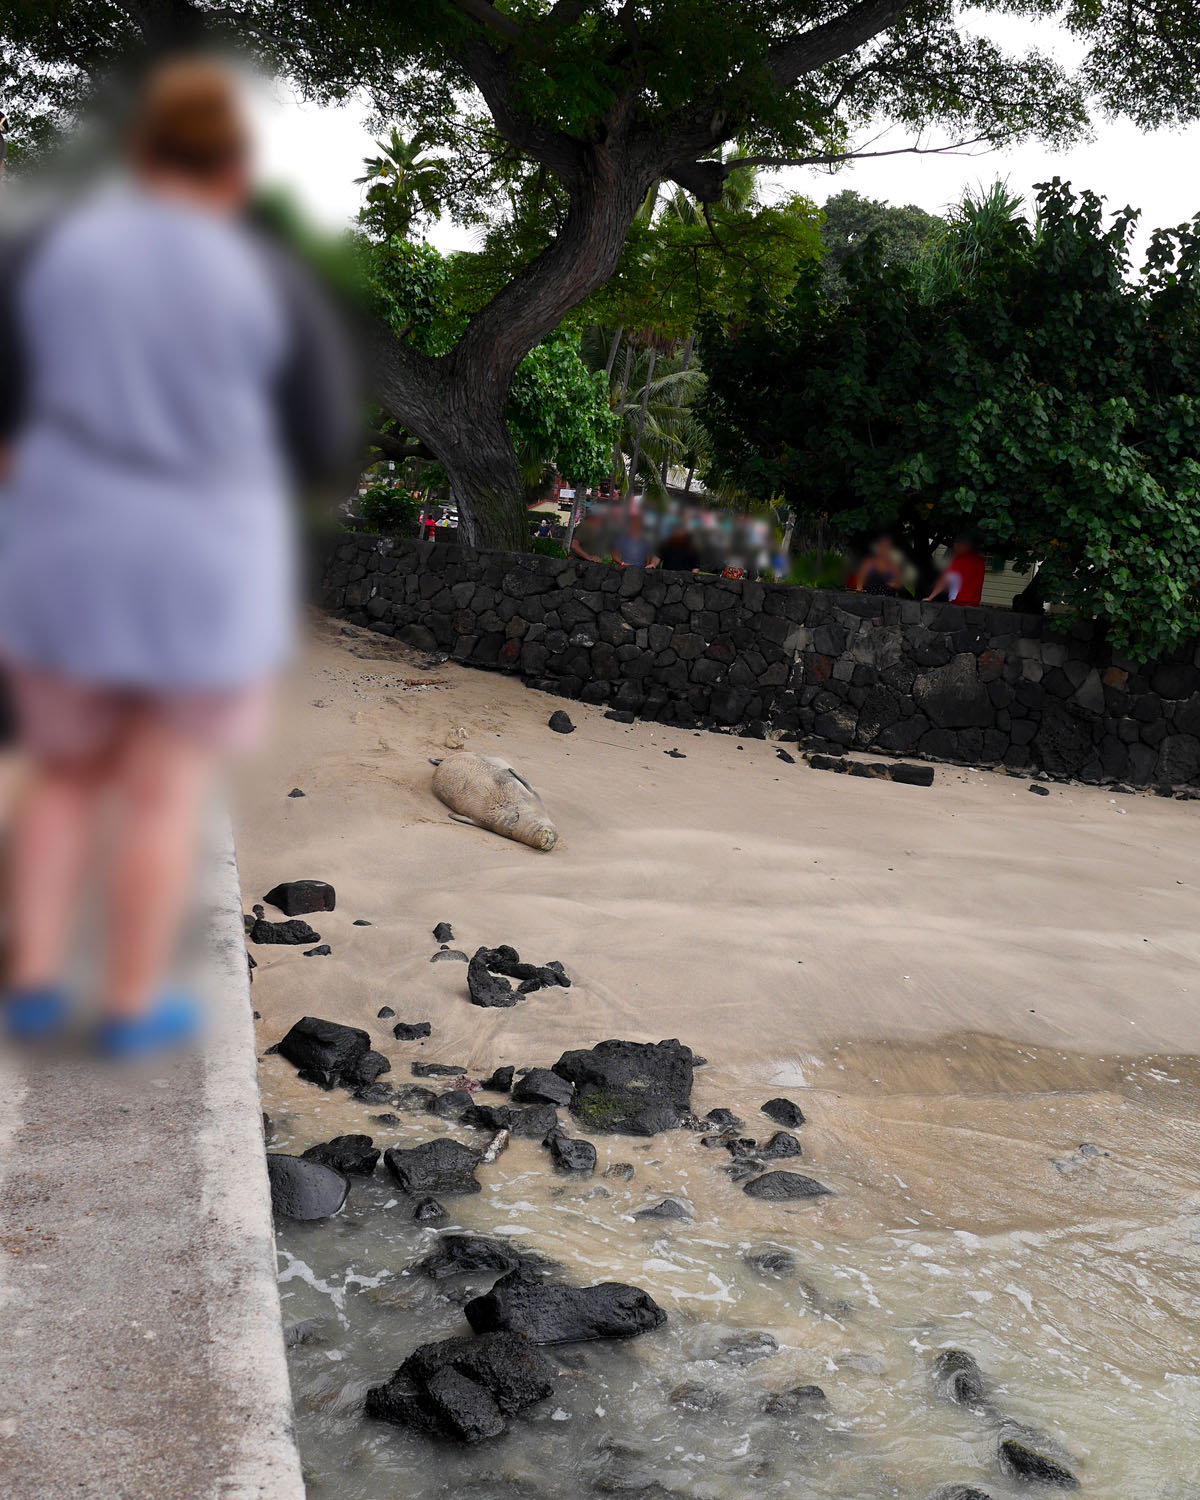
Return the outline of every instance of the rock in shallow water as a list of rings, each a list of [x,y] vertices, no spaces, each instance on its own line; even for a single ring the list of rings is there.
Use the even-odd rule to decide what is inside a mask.
[[[326,882],[314,880],[299,880],[278,884],[264,897],[264,901],[283,911],[287,917],[292,918],[315,912],[331,912],[335,910],[336,898],[334,888]]]
[[[814,1384],[796,1386],[785,1392],[772,1394],[767,1397],[762,1409],[765,1415],[781,1417],[790,1417],[809,1414],[824,1409],[827,1405],[827,1398],[823,1388]]]
[[[695,1059],[690,1049],[673,1039],[651,1044],[609,1039],[590,1049],[565,1052],[554,1065],[553,1071],[575,1086],[570,1111],[590,1130],[648,1136],[675,1127],[689,1114]]]
[[[267,1162],[273,1210],[283,1216],[299,1220],[310,1220],[329,1217],[341,1210],[349,1191],[349,1181],[342,1173],[320,1163],[300,1157],[268,1153]]]
[[[409,1149],[392,1148],[384,1152],[385,1166],[403,1191],[415,1197],[437,1194],[472,1194],[481,1191],[481,1185],[473,1174],[480,1161],[479,1154],[460,1143],[446,1138],[440,1138]]]
[[[447,1216],[445,1208],[433,1197],[425,1197],[418,1202],[413,1211],[412,1217],[415,1222],[433,1222],[443,1219]]]
[[[569,1138],[560,1130],[554,1129],[545,1138],[542,1144],[549,1149],[554,1166],[559,1170],[571,1172],[589,1172],[595,1169],[597,1158],[595,1147],[585,1140]]]
[[[1024,1441],[1014,1438],[1006,1438],[999,1443],[999,1457],[1001,1466],[1007,1473],[1024,1482],[1034,1482],[1069,1490],[1076,1490],[1080,1487],[1078,1479],[1066,1466],[1055,1458]]]
[[[805,1123],[805,1118],[798,1105],[783,1097],[778,1097],[767,1101],[761,1108],[761,1112],[777,1123],[790,1128],[797,1128]]]
[[[742,1257],[745,1263],[753,1269],[763,1274],[780,1275],[790,1275],[795,1273],[797,1269],[796,1258],[792,1252],[780,1247],[769,1246],[749,1251]]]
[[[521,1332],[538,1345],[633,1337],[660,1327],[666,1320],[666,1314],[644,1290],[616,1282],[581,1288],[545,1280],[522,1268],[503,1276],[486,1295],[468,1302],[464,1310],[469,1323],[477,1333],[498,1330]]]
[[[961,1484],[950,1484],[939,1488],[933,1495],[932,1500],[992,1500],[988,1494],[972,1486]]]
[[[646,1207],[635,1212],[632,1217],[639,1220],[649,1219],[670,1220],[690,1220],[692,1216],[683,1204],[672,1198],[666,1198],[656,1204]]]
[[[369,1417],[418,1428],[431,1435],[470,1443],[497,1436],[505,1430],[507,1419],[535,1405],[553,1393],[553,1373],[547,1361],[519,1333],[494,1331],[479,1338],[454,1338],[424,1345],[413,1352],[387,1382],[368,1391],[365,1410]]]
[[[524,1108],[483,1104],[474,1104],[460,1118],[464,1125],[493,1132],[508,1131],[512,1137],[543,1139],[556,1128],[558,1121],[557,1110],[551,1105],[532,1105]]]
[[[480,1236],[444,1233],[439,1239],[436,1248],[416,1264],[415,1270],[435,1281],[458,1275],[488,1273],[499,1276],[523,1267],[546,1264],[541,1258],[509,1242]]]
[[[483,1082],[483,1086],[486,1090],[507,1093],[511,1090],[515,1071],[510,1065],[495,1069],[488,1079]]]
[[[745,1184],[743,1191],[753,1198],[769,1201],[780,1201],[812,1198],[831,1194],[831,1190],[814,1179],[801,1174],[784,1171],[777,1171],[760,1176]]]
[[[315,1145],[302,1152],[303,1159],[317,1162],[343,1173],[368,1176],[374,1173],[381,1154],[380,1150],[373,1147],[372,1137],[364,1134],[349,1134],[336,1137],[327,1142]]]
[[[762,1161],[772,1161],[802,1156],[802,1146],[795,1136],[785,1131],[778,1131],[771,1136],[764,1146],[758,1149],[757,1154]]]
[[[933,1362],[931,1374],[935,1389],[941,1398],[966,1406],[977,1407],[985,1404],[985,1390],[983,1376],[974,1358],[967,1352],[957,1349],[948,1349],[940,1352]]]

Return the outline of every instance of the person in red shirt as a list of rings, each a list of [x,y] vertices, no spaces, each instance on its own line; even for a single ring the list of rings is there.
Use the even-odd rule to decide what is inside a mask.
[[[977,550],[970,536],[960,534],[953,542],[951,556],[933,589],[926,597],[927,602],[944,597],[950,602],[966,606],[979,605],[986,569],[986,558]]]

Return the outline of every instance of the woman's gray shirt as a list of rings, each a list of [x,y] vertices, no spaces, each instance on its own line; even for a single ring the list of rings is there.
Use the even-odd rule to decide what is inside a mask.
[[[8,287],[10,368],[0,394],[0,428],[13,427],[12,471],[0,490],[0,657],[91,683],[147,691],[224,689],[256,682],[280,667],[293,643],[296,584],[293,489],[296,471],[326,468],[337,459],[351,430],[347,359],[333,323],[293,264],[239,222],[160,196],[130,190],[101,194],[65,214],[38,238]]]

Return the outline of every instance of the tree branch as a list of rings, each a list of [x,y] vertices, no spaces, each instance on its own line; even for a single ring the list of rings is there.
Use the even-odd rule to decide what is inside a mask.
[[[490,31],[510,42],[519,40],[522,35],[522,29],[520,25],[498,10],[487,0],[448,0],[452,6]]]
[[[833,19],[774,46],[768,54],[768,66],[777,83],[785,85],[858,49],[897,21],[914,0],[860,0],[847,11]]]
[[[366,435],[371,447],[380,451],[386,458],[396,461],[403,461],[410,458],[434,458],[435,456],[424,441],[420,440],[405,442],[391,434],[372,429]]]
[[[833,166],[845,161],[887,157],[903,154],[979,155],[984,153],[967,150],[972,146],[992,144],[986,135],[942,146],[926,148],[915,146],[878,151],[853,150],[842,153],[823,153],[797,158],[785,158],[770,156],[750,156],[731,159],[723,164],[723,170],[727,173],[735,168],[773,168],[819,166]]]

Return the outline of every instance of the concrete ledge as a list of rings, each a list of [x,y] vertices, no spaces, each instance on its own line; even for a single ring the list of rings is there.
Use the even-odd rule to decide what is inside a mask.
[[[203,963],[213,1018],[204,1050],[137,1078],[69,1057],[33,1064],[7,1056],[0,1067],[0,1494],[35,1500],[300,1500],[304,1490],[294,1438],[280,1316],[237,873],[229,825],[223,820],[204,898]]]

